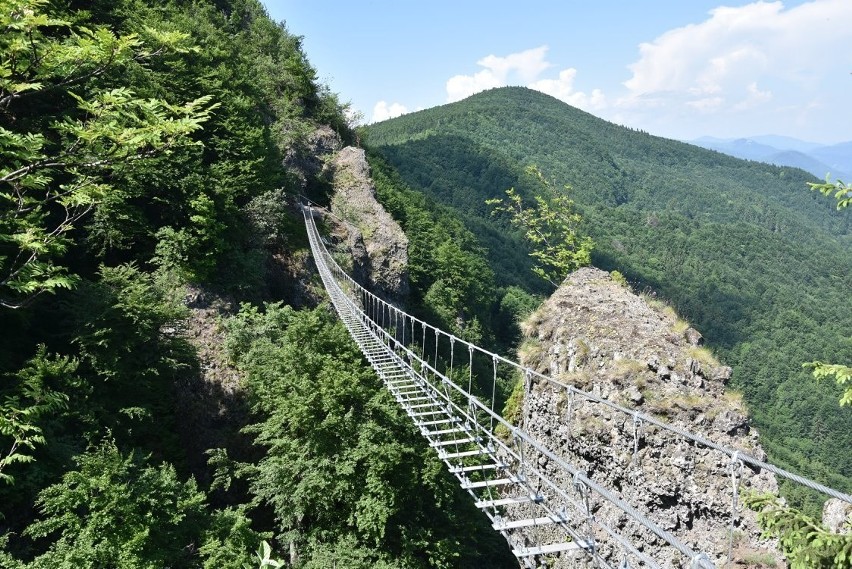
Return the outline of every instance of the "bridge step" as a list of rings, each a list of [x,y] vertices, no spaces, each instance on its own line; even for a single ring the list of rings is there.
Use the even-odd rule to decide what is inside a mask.
[[[539,503],[543,501],[543,497],[536,495],[529,495],[527,496],[520,496],[493,500],[477,501],[475,504],[477,508],[484,509],[498,507],[531,502]]]
[[[520,479],[513,477],[509,478],[505,478],[473,482],[468,481],[461,484],[463,489],[474,489],[497,486],[519,483]]]
[[[376,346],[378,347],[372,348],[373,349],[368,348],[364,350],[365,355],[369,358],[375,358],[381,356],[388,359],[394,359],[393,357],[389,356],[387,351],[383,348]]]
[[[443,407],[443,403],[430,398],[431,402],[408,406],[408,409],[420,409],[432,407],[432,408]]]
[[[372,350],[366,352],[368,359],[374,359],[372,358],[380,359],[383,361],[393,362],[399,364],[399,359],[393,352],[389,352],[384,346],[378,345]]]
[[[477,442],[482,440],[478,437],[470,437],[472,438],[458,439],[443,441],[431,442],[430,446],[434,448],[446,446],[467,444]]]
[[[442,414],[446,412],[444,411],[426,411],[424,412],[418,412],[410,414],[411,417],[416,417],[433,415]]]
[[[489,464],[474,465],[455,467],[450,467],[448,472],[455,474],[460,473],[475,472],[479,471],[495,469],[500,468],[506,468],[508,465],[501,463],[487,463]]]
[[[465,432],[469,432],[469,427],[459,427],[455,428],[434,431],[430,431],[427,429],[421,429],[422,434],[427,437],[444,435],[445,434],[449,434]]]
[[[419,427],[442,424],[460,422],[460,419],[455,417],[451,417],[453,418],[434,420],[419,422],[415,422],[415,425]]]
[[[584,542],[567,542],[563,543],[556,543],[538,547],[526,548],[519,548],[513,549],[513,554],[517,557],[524,557],[549,554],[581,549],[587,549],[588,545]]]
[[[441,403],[434,400],[434,398],[428,397],[423,397],[419,398],[413,398],[409,400],[405,400],[397,398],[397,401],[402,405],[405,410],[424,409],[429,409],[436,410],[442,407]],[[417,403],[417,405],[410,405],[410,403]],[[421,402],[427,402],[425,403],[419,403]]]
[[[546,525],[557,523],[563,523],[568,521],[567,518],[559,516],[552,515],[546,517],[532,518],[503,522],[501,521],[493,523],[492,526],[495,530],[499,531]]]
[[[464,451],[453,453],[446,453],[439,449],[438,453],[440,459],[445,460],[451,460],[451,459],[493,454],[493,451],[485,449],[479,449],[468,451]]]
[[[397,392],[393,394],[398,397],[403,397],[409,395],[423,394],[423,389],[414,389],[416,390],[408,391],[404,391],[406,392],[400,391]]]

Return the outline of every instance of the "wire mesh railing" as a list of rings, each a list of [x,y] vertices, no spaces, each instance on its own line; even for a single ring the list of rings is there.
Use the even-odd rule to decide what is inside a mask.
[[[408,313],[358,284],[338,265],[322,241],[314,219],[314,208],[306,203],[302,207],[314,257],[322,280],[337,310],[365,354],[384,352],[389,359],[370,361],[379,373],[391,375],[386,385],[479,506],[491,520],[493,527],[507,538],[517,556],[530,568],[542,557],[580,552],[604,567],[657,567],[661,566],[620,530],[594,516],[595,503],[606,502],[680,556],[680,566],[715,567],[708,555],[693,548],[622,499],[617,492],[607,489],[524,431],[506,421],[495,407],[499,375],[522,377],[527,385],[538,380],[564,392],[573,402],[587,401],[603,405],[633,424],[633,451],[635,456],[642,424],[650,425],[728,457],[732,482],[731,536],[738,506],[737,475],[742,475],[741,465],[746,464],[852,504],[851,496],[664,421],[549,377],[428,323]],[[484,381],[474,370],[485,362],[490,362],[490,393],[474,394]],[[555,476],[538,466],[543,461],[559,468],[561,476]],[[465,434],[462,439],[446,439],[459,434]],[[407,391],[395,388],[404,385]]]

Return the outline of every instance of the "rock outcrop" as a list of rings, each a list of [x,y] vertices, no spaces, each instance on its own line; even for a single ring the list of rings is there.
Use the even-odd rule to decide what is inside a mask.
[[[525,323],[526,342],[521,349],[522,363],[559,381],[689,430],[726,447],[739,449],[761,460],[765,457],[739,396],[724,389],[732,370],[718,363],[702,345],[701,335],[663,306],[655,307],[612,280],[608,273],[586,267],[574,273]],[[652,425],[637,424],[636,436],[632,417],[579,397],[570,403],[565,388],[543,381],[533,382],[525,395],[521,427],[590,477],[697,551],[706,553],[719,568],[727,561],[731,522],[733,517],[733,556],[736,563],[756,567],[772,562],[784,565],[772,544],[761,542],[754,513],[739,505],[732,516],[731,457],[693,443]],[[664,566],[680,566],[681,557],[660,539],[609,504],[598,500],[592,503],[593,516],[621,532]],[[777,491],[774,475],[754,472],[746,466],[738,471],[739,490]],[[620,561],[618,552],[601,550],[617,565]],[[569,567],[581,562],[565,558],[556,566]],[[556,469],[544,463],[538,465],[556,475]]]
[[[301,143],[290,145],[282,164],[299,180],[302,191],[305,191],[311,179],[320,178],[326,178],[328,174],[328,157],[341,149],[342,145],[339,135],[329,126],[324,125],[311,132]]]
[[[376,199],[375,190],[363,149],[346,146],[331,161],[334,193],[331,200],[331,210],[334,216],[328,216],[327,221],[332,227],[332,233],[336,240],[344,243],[352,259],[352,267],[345,267],[356,280],[377,294],[393,302],[403,301],[409,293],[408,272],[408,240],[399,225]]]

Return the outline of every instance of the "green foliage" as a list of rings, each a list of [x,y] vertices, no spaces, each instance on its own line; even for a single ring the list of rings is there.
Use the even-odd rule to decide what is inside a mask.
[[[272,553],[271,547],[267,541],[263,541],[260,548],[256,553],[257,559],[259,563],[258,567],[261,569],[268,567],[279,568],[284,566],[284,563],[271,557]]]
[[[183,344],[176,336],[179,321],[188,313],[173,290],[157,275],[144,272],[134,265],[121,265],[117,267],[101,267],[98,282],[86,284],[86,289],[77,296],[78,301],[74,308],[81,324],[80,331],[74,342],[79,345],[82,358],[104,379],[128,378],[135,377],[142,381],[159,375],[169,369],[181,366],[179,360],[170,356],[179,351]],[[142,349],[146,346],[155,349]]]
[[[744,503],[750,508],[758,512],[758,519],[765,536],[778,539],[782,549],[792,569],[804,569],[821,568],[842,569],[848,567],[852,559],[852,533],[841,534],[832,532],[813,518],[783,504],[774,496],[766,494],[756,494],[744,497]]]
[[[579,227],[582,217],[574,210],[574,203],[567,194],[554,192],[549,183],[535,166],[531,166],[526,169],[526,174],[538,180],[543,195],[534,195],[535,207],[526,207],[521,196],[512,188],[506,191],[507,201],[500,199],[488,199],[485,203],[492,207],[492,215],[505,214],[509,216],[511,224],[522,230],[525,238],[532,246],[530,254],[538,263],[533,269],[534,273],[547,281],[554,287],[558,287],[571,272],[590,263],[593,246],[592,239],[579,235]],[[553,195],[549,200],[544,197]],[[565,191],[570,189],[567,185]]]
[[[625,288],[629,288],[629,284],[625,276],[620,272],[616,270],[610,271],[610,275],[613,281]]]
[[[200,565],[195,558],[199,545],[207,555],[213,554],[220,539],[213,518],[222,514],[211,515],[206,508],[204,495],[192,480],[181,483],[173,467],[164,464],[158,467],[148,465],[132,454],[124,456],[111,441],[107,441],[77,459],[78,469],[65,474],[61,482],[47,488],[39,495],[38,506],[44,517],[28,527],[25,533],[33,538],[50,539],[49,550],[25,566],[33,568],[99,566],[126,568],[192,567]],[[246,551],[259,541],[259,536],[244,528],[236,546]],[[219,567],[239,567],[237,561],[247,561],[248,555],[236,560],[232,552],[230,562],[223,562]],[[231,518],[230,523],[242,524],[241,517]],[[228,561],[220,556],[219,561]]]
[[[165,275],[147,273],[132,265],[122,265],[115,267],[101,267],[98,282],[85,281],[74,296],[71,310],[75,323],[74,345],[79,352],[80,361],[86,372],[87,380],[85,387],[72,394],[75,415],[88,441],[95,440],[105,427],[111,429],[120,444],[150,449],[158,455],[175,460],[181,455],[174,427],[172,384],[181,376],[192,371],[195,366],[193,350],[179,334],[181,322],[188,312],[178,297],[179,292]]]
[[[273,529],[266,513],[248,508],[252,497],[239,482],[211,506],[190,477],[190,471],[205,482],[209,474],[202,465],[204,437],[187,441],[198,430],[195,402],[190,412],[176,405],[200,379],[198,358],[184,337],[183,285],[190,279],[202,290],[218,289],[239,300],[256,299],[272,289],[273,259],[288,258],[305,243],[304,230],[287,197],[321,183],[290,166],[306,158],[309,135],[320,125],[329,124],[346,140],[350,135],[340,99],[317,81],[298,38],[270,19],[258,0],[229,0],[157,3],[138,0],[71,2],[0,0],[0,298],[7,309],[0,323],[4,340],[0,349],[0,475],[0,516],[6,536],[0,539],[0,566],[108,566],[244,568],[265,537],[251,528]],[[212,382],[197,393],[200,407],[240,397],[219,392]],[[236,440],[238,426],[217,417],[213,422]]]
[[[840,210],[845,208],[852,204],[852,187],[845,183],[839,180],[833,182],[827,177],[824,183],[817,183],[807,182],[808,186],[813,190],[819,191],[823,196],[833,196],[837,202],[836,209]]]
[[[39,423],[45,415],[64,411],[67,407],[68,396],[62,393],[55,391],[50,387],[56,377],[74,376],[79,363],[73,358],[48,355],[45,345],[40,345],[36,353],[17,374],[17,391],[5,396],[0,407],[0,441],[4,441],[0,453],[0,481],[10,484],[14,483],[14,477],[3,470],[17,463],[28,463],[33,461],[32,451],[39,445],[44,445],[46,441]],[[8,443],[5,439],[12,439]]]
[[[147,158],[184,142],[208,119],[213,108],[208,95],[183,104],[172,104],[159,98],[142,99],[127,87],[109,89],[96,85],[95,78],[117,68],[146,59],[183,44],[187,34],[148,32],[161,43],[157,52],[148,50],[134,33],[119,37],[103,27],[89,28],[67,22],[45,12],[51,4],[37,0],[5,0],[0,8],[1,51],[0,66],[0,155],[4,164],[0,172],[0,306],[20,309],[39,294],[73,286],[77,279],[57,262],[72,243],[67,234],[112,191],[109,175],[135,160]],[[63,118],[46,122],[28,120],[38,96],[56,100],[57,91],[76,107]],[[65,37],[55,37],[55,28],[65,29]]]

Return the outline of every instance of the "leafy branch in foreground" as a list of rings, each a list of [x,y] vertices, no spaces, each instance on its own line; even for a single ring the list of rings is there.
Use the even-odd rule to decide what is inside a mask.
[[[852,533],[834,533],[813,518],[783,504],[777,497],[770,494],[756,494],[744,497],[744,503],[751,509],[758,512],[758,519],[765,535],[777,538],[784,553],[792,569],[804,569],[821,568],[840,569],[847,568],[852,560]]]
[[[839,180],[832,182],[827,176],[825,182],[817,183],[807,182],[808,186],[813,190],[819,191],[825,196],[833,196],[837,201],[837,210],[841,210],[852,204],[852,186]]]
[[[21,384],[17,394],[7,395],[0,405],[0,442],[4,443],[0,451],[0,480],[8,484],[14,484],[14,477],[3,470],[17,463],[28,463],[34,460],[30,453],[38,446],[46,443],[39,421],[45,415],[63,410],[67,407],[68,395],[52,390],[46,385],[52,378],[75,375],[79,361],[66,357],[48,355],[43,344],[18,374]],[[3,440],[11,439],[10,443]]]
[[[819,361],[804,363],[803,367],[812,369],[813,376],[817,381],[827,378],[834,378],[838,385],[846,388],[840,399],[840,406],[852,405],[852,367],[839,364],[829,364]],[[846,184],[841,181],[831,182],[827,176],[825,183],[808,183],[812,190],[820,191],[824,196],[833,196],[837,201],[837,209],[841,210],[849,206],[852,201],[852,186]]]
[[[829,364],[818,361],[803,364],[804,367],[813,369],[813,375],[818,381],[827,378],[834,378],[839,386],[847,386],[840,400],[840,406],[852,405],[852,367],[839,364]]]
[[[552,196],[549,201],[541,195],[534,196],[535,206],[531,207],[526,206],[521,196],[512,187],[506,191],[507,199],[488,199],[485,203],[492,207],[492,215],[505,214],[509,216],[511,224],[523,231],[525,240],[533,247],[529,255],[538,261],[532,272],[557,287],[573,271],[590,263],[593,243],[590,237],[580,235],[579,228],[582,218],[575,210],[573,201],[568,196],[569,186],[565,186],[565,193],[554,191],[541,172],[534,166],[529,166],[525,171],[542,185],[543,194]]]
[[[168,51],[186,51],[187,34],[148,32],[151,40],[162,44],[158,50],[146,50],[137,35],[117,36],[105,28],[87,29],[42,13],[50,4],[41,0],[1,0],[0,5],[0,177],[0,306],[16,309],[25,306],[39,294],[73,286],[77,279],[56,262],[71,245],[67,235],[112,189],[110,174],[129,163],[168,151],[171,147],[189,142],[187,136],[200,128],[215,107],[209,95],[184,104],[171,104],[164,100],[139,98],[128,88],[105,89],[89,85],[96,76]],[[56,106],[56,92],[76,101],[76,110],[61,120],[32,122],[34,104]],[[61,29],[66,37],[56,37]]]

